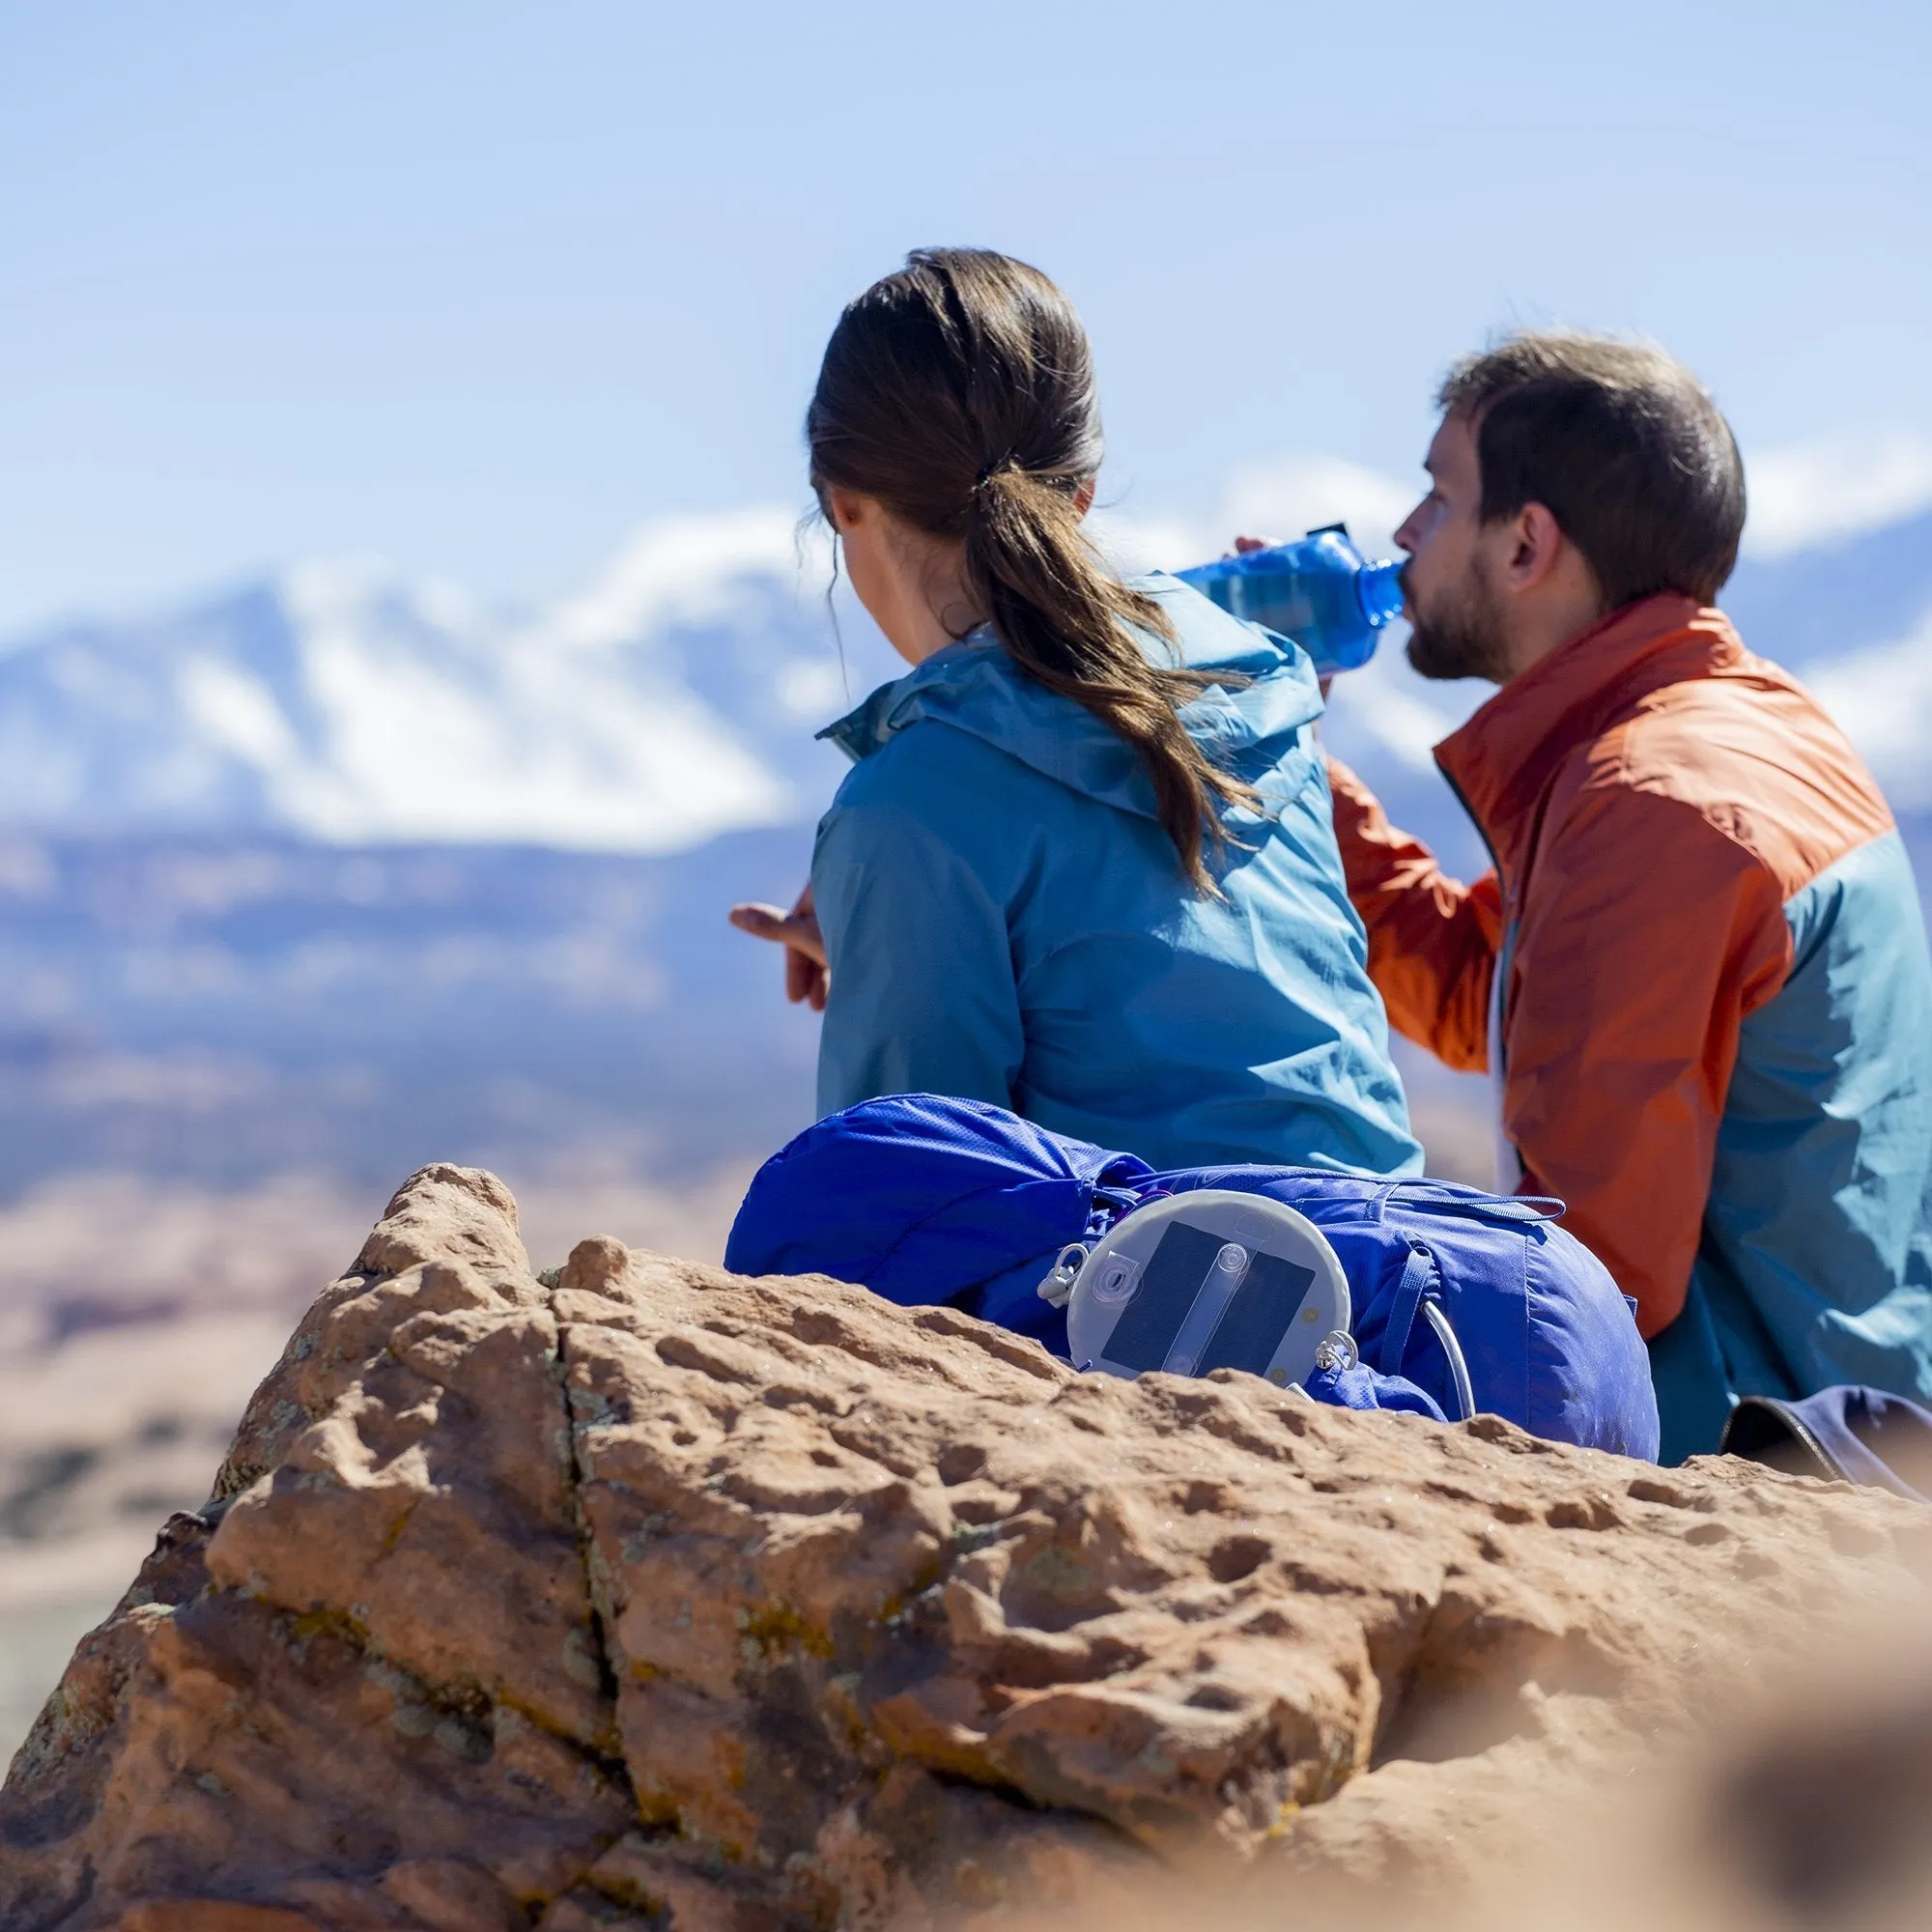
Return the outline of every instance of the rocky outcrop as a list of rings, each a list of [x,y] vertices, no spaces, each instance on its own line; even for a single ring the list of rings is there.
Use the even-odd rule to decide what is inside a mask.
[[[1927,1519],[1892,1498],[1712,1463],[1673,1472],[1538,1441],[1492,1418],[1459,1428],[1324,1409],[1251,1378],[1079,1378],[1027,1343],[943,1309],[905,1311],[824,1278],[749,1280],[588,1239],[549,1287],[531,1275],[509,1193],[488,1174],[439,1166],[411,1179],[348,1274],[318,1299],[251,1405],[207,1508],[175,1518],[114,1616],[83,1642],[0,1797],[0,1923],[13,1928],[393,1928],[862,1925],[1136,1895],[1154,1870],[1203,1859],[1333,1876],[1445,1873],[1549,1825],[1554,1803],[1747,1697],[1794,1658],[1912,1593]]]

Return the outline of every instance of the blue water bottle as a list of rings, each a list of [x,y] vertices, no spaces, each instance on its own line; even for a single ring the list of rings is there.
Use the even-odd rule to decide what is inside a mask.
[[[1321,676],[1361,667],[1375,654],[1380,632],[1401,612],[1400,564],[1392,560],[1368,561],[1350,541],[1344,524],[1312,529],[1303,540],[1226,557],[1174,574],[1233,614],[1292,638],[1307,651]]]

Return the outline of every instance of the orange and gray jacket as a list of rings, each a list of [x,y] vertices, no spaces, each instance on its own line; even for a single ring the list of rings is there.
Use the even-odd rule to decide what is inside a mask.
[[[1487,839],[1495,868],[1469,886],[1445,877],[1425,846],[1393,827],[1351,773],[1331,761],[1336,822],[1351,897],[1370,933],[1370,969],[1397,1028],[1457,1068],[1492,1071],[1521,1191],[1564,1198],[1568,1220],[1634,1298],[1653,1357],[1667,1462],[1716,1448],[1731,1402],[1747,1393],[1792,1398],[1843,1381],[1932,1398],[1932,961],[1911,868],[1889,809],[1858,754],[1795,679],[1746,650],[1720,611],[1667,594],[1620,610],[1511,682],[1435,751],[1438,764]]]

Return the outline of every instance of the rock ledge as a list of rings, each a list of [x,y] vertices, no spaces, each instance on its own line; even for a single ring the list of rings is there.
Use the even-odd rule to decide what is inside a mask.
[[[1917,1591],[1926,1517],[1893,1498],[1708,1463],[1673,1472],[1538,1441],[1490,1417],[1461,1428],[1324,1409],[1249,1377],[1081,1378],[1026,1343],[944,1309],[905,1311],[823,1277],[753,1280],[587,1239],[550,1288],[531,1275],[508,1191],[487,1173],[432,1166],[406,1183],[349,1272],[320,1296],[250,1406],[208,1506],[173,1519],[114,1615],[83,1642],[0,1794],[0,1920],[14,1932],[299,1932],[299,1928],[865,1927],[1130,1895],[1155,1862],[1273,1860],[1305,1875],[1448,1874],[1548,1823],[1552,1803],[1748,1696],[1792,1654]]]

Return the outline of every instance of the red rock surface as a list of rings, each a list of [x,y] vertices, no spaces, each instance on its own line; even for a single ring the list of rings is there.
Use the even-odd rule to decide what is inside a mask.
[[[1284,1878],[1450,1874],[1545,1830],[1558,1804],[1737,1704],[1886,1600],[1913,1598],[1925,1516],[1891,1498],[1711,1463],[1674,1472],[1537,1441],[1491,1418],[1462,1428],[1323,1409],[1253,1378],[1078,1378],[1028,1344],[945,1310],[904,1311],[823,1278],[752,1280],[585,1240],[552,1289],[531,1276],[508,1192],[488,1174],[440,1166],[411,1179],[348,1274],[319,1298],[251,1405],[208,1508],[172,1519],[131,1591],[81,1647],[0,1795],[0,1920],[8,1929],[327,1928],[869,1925],[1135,1895],[1159,1866],[1259,1861]]]

